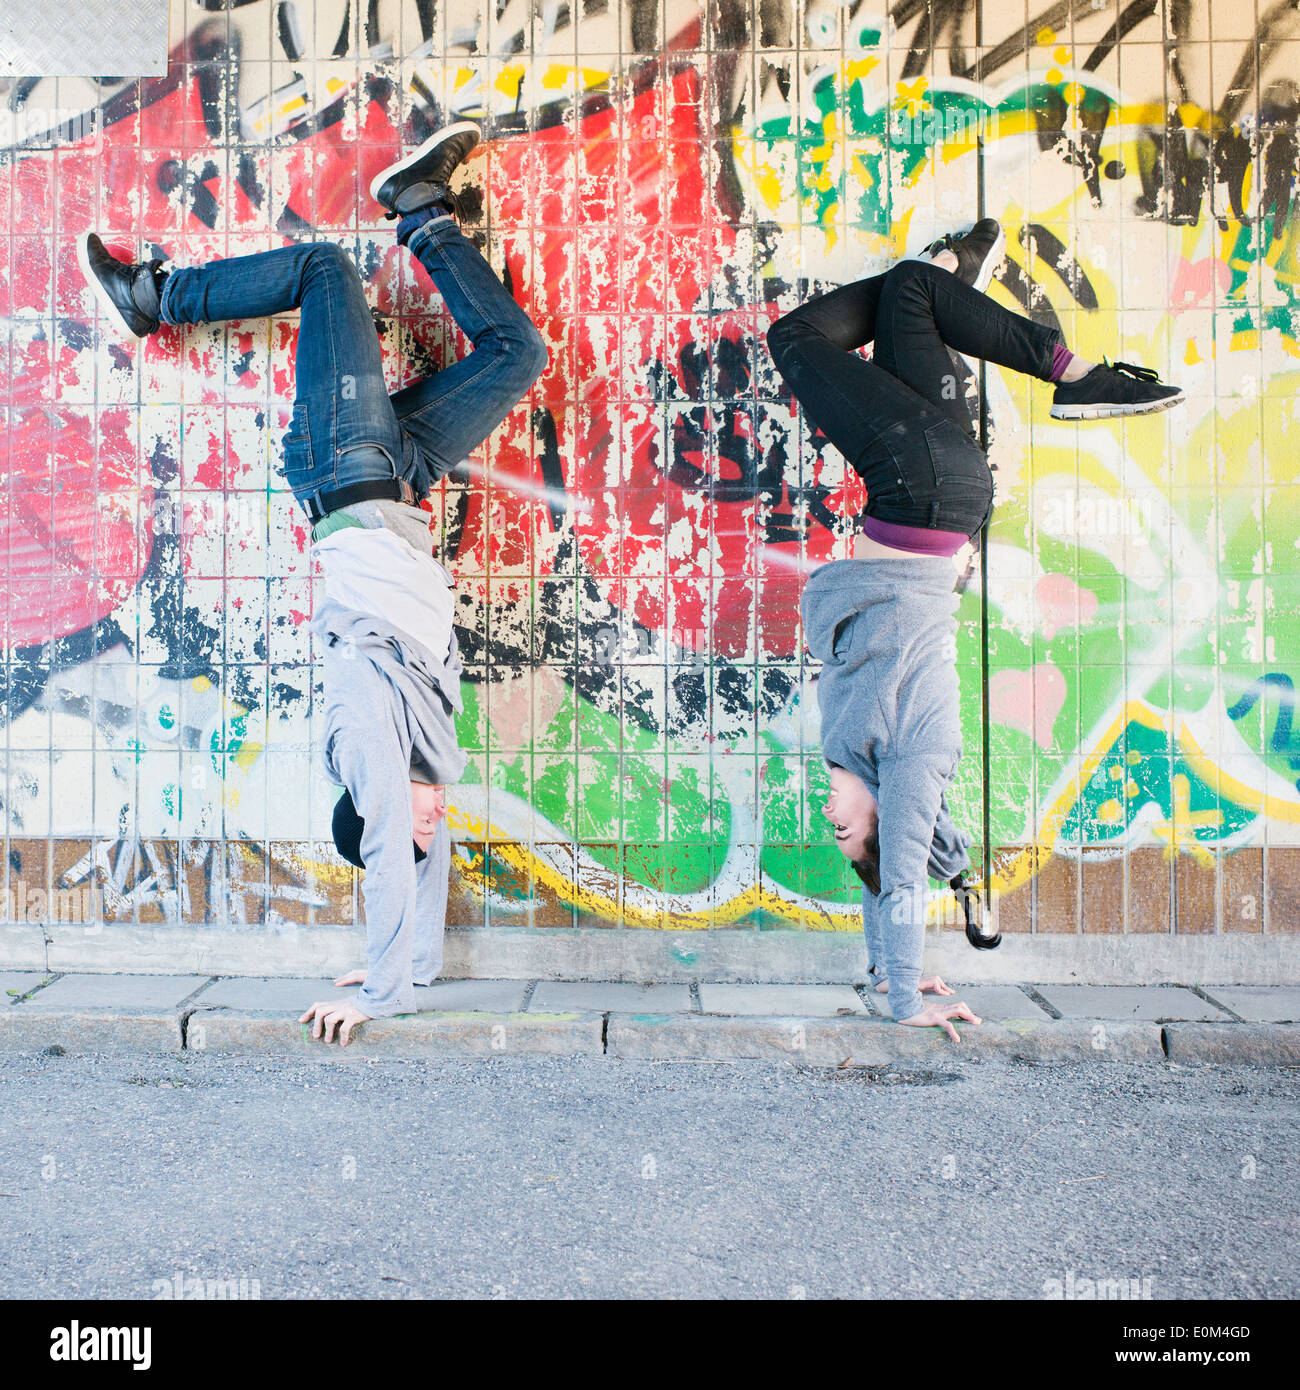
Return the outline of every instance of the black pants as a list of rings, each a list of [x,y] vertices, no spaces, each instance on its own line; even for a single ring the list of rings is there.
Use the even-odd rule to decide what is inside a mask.
[[[773,360],[809,419],[832,441],[867,484],[867,515],[886,522],[977,535],[991,513],[993,489],[988,463],[977,441],[950,349],[1048,381],[1056,345],[1064,345],[1061,333],[1003,309],[948,271],[922,261],[905,261],[883,275],[856,282],[812,300],[778,320],[766,335]],[[874,358],[869,362],[855,350],[875,339]]]

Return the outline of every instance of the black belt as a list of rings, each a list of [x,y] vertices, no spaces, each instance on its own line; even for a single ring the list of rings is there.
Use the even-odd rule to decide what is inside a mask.
[[[330,513],[344,507],[371,500],[396,500],[419,509],[420,503],[413,487],[408,481],[398,478],[387,478],[363,482],[332,491],[310,496],[304,501],[313,525]]]

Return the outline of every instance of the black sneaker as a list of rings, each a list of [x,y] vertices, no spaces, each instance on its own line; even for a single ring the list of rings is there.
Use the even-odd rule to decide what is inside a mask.
[[[370,183],[371,197],[387,209],[389,218],[407,215],[429,205],[442,204],[459,217],[459,208],[447,185],[455,171],[481,139],[481,129],[473,122],[461,121],[438,131],[407,157],[383,169]]]
[[[964,872],[951,879],[949,885],[963,911],[965,922],[965,933],[970,944],[977,949],[985,950],[997,948],[1001,943],[1001,933],[987,934],[982,901],[978,889],[967,883]]]
[[[1122,362],[1109,363],[1103,362],[1075,382],[1057,381],[1050,411],[1052,417],[1065,420],[1097,419],[1163,411],[1183,401],[1184,393],[1180,388],[1160,383],[1158,376],[1153,370]]]
[[[933,243],[923,253],[932,260],[943,251],[951,251],[957,257],[958,267],[954,273],[966,284],[981,292],[987,289],[1004,254],[1006,245],[1005,233],[998,222],[990,217],[978,221],[969,232],[961,236],[946,235]]]
[[[84,275],[109,317],[125,331],[137,337],[146,337],[160,327],[160,285],[157,273],[163,262],[157,259],[147,263],[125,263],[112,256],[95,233],[86,231],[77,240],[77,257]]]

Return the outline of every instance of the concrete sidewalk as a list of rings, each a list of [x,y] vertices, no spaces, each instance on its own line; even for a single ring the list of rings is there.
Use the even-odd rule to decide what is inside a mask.
[[[427,1058],[438,1056],[589,1055],[644,1059],[783,1059],[805,1063],[876,1065],[941,1054],[955,1045],[937,1029],[905,1029],[891,1024],[887,999],[864,986],[815,984],[655,984],[510,980],[447,980],[419,990],[418,1014],[365,1023],[347,1051],[312,1040],[295,1019],[313,1002],[347,995],[320,979],[0,972],[0,1051],[169,1052],[184,1050],[250,1054]],[[981,1027],[961,1024],[962,1045],[975,1053],[1050,1062],[1124,1060],[1300,1065],[1300,988],[1045,985],[958,987],[958,993],[984,1021]]]

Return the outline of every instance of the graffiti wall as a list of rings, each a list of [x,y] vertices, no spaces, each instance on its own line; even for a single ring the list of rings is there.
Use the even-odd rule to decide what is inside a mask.
[[[1051,421],[1047,386],[966,364],[997,482],[997,515],[959,615],[965,751],[953,807],[998,895],[1004,930],[1122,933],[1296,930],[1300,865],[1300,746],[1292,722],[1300,662],[1300,457],[1296,202],[1300,19],[1293,6],[1198,0],[902,0],[890,10],[831,0],[498,0],[174,0],[166,77],[20,78],[0,83],[0,407],[4,422],[4,800],[10,920],[59,895],[92,890],[107,922],[317,927],[358,921],[356,878],[328,842],[333,789],[319,763],[320,677],[307,627],[316,590],[306,523],[277,470],[292,394],[296,318],[207,325],[125,342],[101,319],[77,269],[72,238],[92,226],[118,251],[193,263],[316,238],[341,242],[365,280],[393,390],[466,350],[432,283],[400,247],[367,191],[372,174],[448,119],[473,117],[486,133],[465,171],[472,234],[546,337],[549,368],[511,418],[435,493],[432,523],[458,586],[469,770],[454,791],[453,922],[463,926],[857,929],[859,891],[818,810],[826,782],[797,599],[812,568],[850,553],[865,493],[838,453],[803,422],[765,352],[765,328],[805,297],[886,266],[985,212],[1006,224],[1010,255],[990,295],[1061,329],[1086,356],[1137,361],[1186,386],[1188,405],[1164,416],[1075,426]]]

